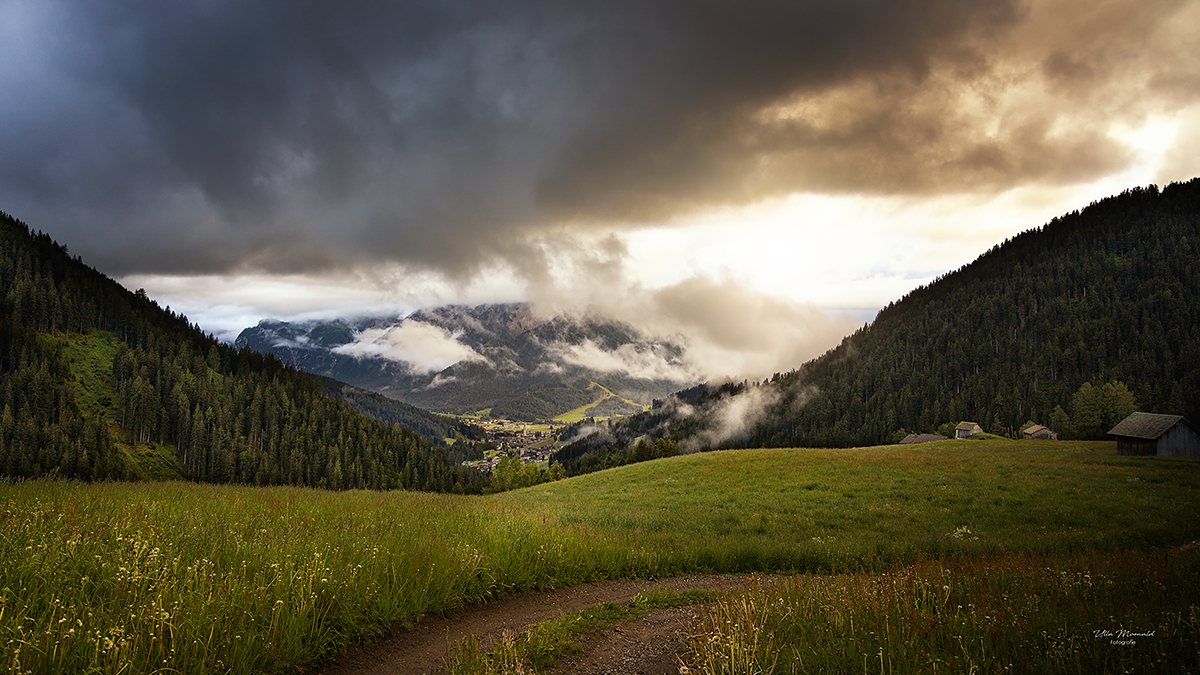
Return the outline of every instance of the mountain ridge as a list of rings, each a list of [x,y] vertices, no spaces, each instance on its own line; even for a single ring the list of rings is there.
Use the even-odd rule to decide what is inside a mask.
[[[342,381],[430,410],[461,414],[490,409],[494,416],[526,420],[547,419],[596,401],[591,385],[594,381],[619,396],[645,404],[700,380],[677,344],[647,336],[628,324],[591,316],[537,317],[526,303],[451,305],[418,310],[406,316],[387,316],[303,322],[263,321],[240,332],[234,344],[269,353],[303,370]]]

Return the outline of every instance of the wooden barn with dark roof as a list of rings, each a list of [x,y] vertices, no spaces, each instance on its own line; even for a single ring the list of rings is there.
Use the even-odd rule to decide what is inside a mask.
[[[1107,433],[1116,437],[1118,454],[1123,455],[1194,456],[1200,456],[1200,431],[1193,425],[1181,416],[1149,413],[1135,412]]]

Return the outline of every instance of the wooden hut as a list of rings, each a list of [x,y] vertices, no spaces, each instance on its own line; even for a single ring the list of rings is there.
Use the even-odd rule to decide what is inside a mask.
[[[1118,454],[1123,455],[1194,456],[1200,456],[1200,431],[1193,425],[1181,416],[1175,415],[1135,412],[1107,433],[1116,437]]]
[[[955,439],[965,439],[976,433],[982,433],[982,429],[977,423],[964,421],[958,424],[955,429]]]
[[[1036,439],[1039,440],[1058,440],[1057,433],[1042,425],[1034,425],[1022,431],[1025,439],[1030,440]]]

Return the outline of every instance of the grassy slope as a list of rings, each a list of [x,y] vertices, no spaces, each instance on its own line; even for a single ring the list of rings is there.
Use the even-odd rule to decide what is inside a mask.
[[[674,552],[695,564],[718,568],[807,569],[850,561],[858,565],[952,547],[973,550],[1057,550],[1097,546],[1143,547],[1177,544],[1200,537],[1200,525],[1190,514],[1200,511],[1200,461],[1118,457],[1113,442],[996,441],[945,441],[929,444],[852,449],[771,449],[699,454],[628,466],[496,497],[502,501],[529,506],[553,523],[585,525],[649,548]]]
[[[599,383],[592,382],[587,389],[598,389],[604,394],[599,398],[591,402],[561,414],[553,418],[553,421],[571,424],[593,416],[601,418],[609,417],[604,415],[595,415],[593,410],[608,401],[613,400],[644,410],[648,407],[625,398],[618,396]]]
[[[577,422],[587,417],[587,410],[600,402],[614,395],[597,382],[591,382],[586,390],[592,390],[599,389],[602,393],[594,400],[576,408],[561,414],[553,418],[554,422],[572,423]]]
[[[71,368],[76,399],[85,414],[96,417],[117,418],[119,413],[112,370],[112,364],[117,351],[117,341],[107,334],[99,332],[91,332],[84,334],[73,334],[55,338],[62,346]]]
[[[120,425],[119,395],[115,387],[112,366],[118,347],[118,339],[109,333],[93,331],[87,333],[53,337],[63,348],[71,369],[75,396],[85,416],[107,419],[116,437],[123,440]],[[169,444],[131,444],[121,442],[117,443],[130,459],[137,478],[156,480],[172,480],[185,478],[177,459],[174,446]]]
[[[1116,457],[1112,443],[982,441],[848,450],[774,450],[714,453],[659,460],[486,498],[405,493],[331,492],[292,488],[245,488],[177,483],[83,485],[51,482],[0,483],[0,560],[0,608],[0,663],[38,672],[150,672],[162,666],[185,672],[283,672],[417,617],[524,588],[563,586],[601,577],[665,575],[695,570],[884,570],[925,558],[956,560],[976,552],[1000,555],[1007,551],[1058,552],[1093,547],[1170,547],[1200,538],[1200,460]]]

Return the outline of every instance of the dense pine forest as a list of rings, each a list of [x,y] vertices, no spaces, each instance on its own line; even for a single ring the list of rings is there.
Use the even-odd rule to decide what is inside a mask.
[[[354,386],[331,378],[313,375],[322,384],[328,394],[352,404],[359,412],[385,422],[393,422],[412,429],[435,445],[447,445],[447,440],[458,441],[482,442],[487,440],[487,434],[482,427],[453,416],[431,412],[373,391]]]
[[[803,439],[835,445],[864,445],[886,441],[895,430],[932,431],[946,421],[974,420],[990,431],[1006,432],[1031,419],[1047,425],[1057,406],[1069,410],[1081,386],[1121,382],[1130,390],[1140,409],[1200,419],[1200,181],[1134,189],[1059,218],[998,245],[967,266],[915,291],[880,312],[873,324],[848,337],[838,348],[780,379],[776,387],[799,398],[810,387],[817,388],[792,419],[774,419],[760,428],[752,444]],[[777,411],[798,402],[785,397]]]
[[[327,394],[321,381],[249,349],[233,350],[138,292],[130,292],[68,253],[67,249],[8,215],[0,214],[0,445],[0,474],[18,477],[59,476],[92,480],[169,476],[204,482],[384,489],[395,488],[472,493],[484,490],[485,476],[447,461],[445,453],[407,427],[362,416],[348,403]]]
[[[570,474],[630,461],[638,444],[662,437],[677,439],[681,448],[798,446],[845,447],[895,442],[907,432],[935,432],[961,420],[975,421],[987,431],[1013,437],[1029,421],[1057,428],[1065,437],[1101,438],[1123,411],[1133,408],[1200,419],[1200,178],[1183,184],[1133,189],[1058,218],[992,248],[970,264],[917,289],[882,310],[872,322],[817,359],[765,382],[702,386],[658,402],[654,410],[607,426],[579,427],[574,433],[587,436],[558,454]]]

